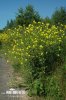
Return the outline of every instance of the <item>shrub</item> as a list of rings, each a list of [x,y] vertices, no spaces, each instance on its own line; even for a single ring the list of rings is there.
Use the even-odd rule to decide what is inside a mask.
[[[18,70],[19,68],[22,75],[26,81],[26,82],[29,86],[30,90],[33,89],[32,93],[38,94],[39,95],[43,94],[46,95],[45,84],[45,79],[49,76],[47,75],[52,75],[56,68],[59,63],[59,65],[64,62],[63,61],[65,53],[64,52],[65,45],[64,43],[66,39],[66,26],[61,25],[56,27],[57,26],[53,25],[50,27],[49,28],[50,24],[49,23],[45,24],[40,22],[36,23],[34,20],[32,25],[30,23],[28,27],[23,26],[17,26],[19,27],[12,30],[10,30],[10,29],[5,32],[7,33],[2,34],[1,38],[3,39],[3,40],[1,40],[4,45],[3,48],[4,53],[12,63],[16,65],[13,65],[14,69]],[[51,92],[54,91],[55,93],[54,87],[52,87],[51,90],[52,88]],[[8,37],[4,40],[3,37],[4,39],[4,36]],[[52,85],[52,81],[51,83]],[[50,85],[50,83],[48,84]],[[58,93],[57,95],[59,95]],[[54,86],[54,83],[53,85]]]

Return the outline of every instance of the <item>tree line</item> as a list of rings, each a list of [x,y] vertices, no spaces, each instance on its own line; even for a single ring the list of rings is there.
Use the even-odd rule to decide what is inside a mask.
[[[66,24],[66,8],[62,7],[60,7],[60,8],[55,10],[50,19],[49,17],[41,18],[41,17],[37,11],[36,11],[32,5],[28,5],[28,7],[27,5],[25,9],[21,8],[19,8],[14,21],[12,18],[10,21],[8,20],[6,25],[4,29],[13,28],[18,26],[19,25],[23,26],[23,25],[27,26],[33,22],[34,21],[38,22],[41,21],[39,22],[50,23],[52,26],[53,24],[57,26],[58,25],[62,24]]]

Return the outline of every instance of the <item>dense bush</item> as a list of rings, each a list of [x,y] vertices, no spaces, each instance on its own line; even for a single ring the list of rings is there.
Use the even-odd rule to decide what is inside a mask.
[[[0,36],[0,41],[1,41],[3,46],[3,50],[2,51],[7,58],[8,58],[7,62],[11,61],[12,64],[16,72],[18,69],[26,81],[32,94],[45,95],[45,96],[47,95],[47,91],[51,91],[51,95],[54,95],[53,92],[53,90],[55,94],[56,91],[58,96],[58,89],[59,87],[54,88],[54,83],[56,86],[56,83],[52,82],[55,80],[53,79],[49,80],[51,81],[47,81],[47,77],[51,76],[54,72],[56,70],[57,66],[62,64],[64,60],[65,51],[66,51],[65,47],[66,35],[66,25],[61,25],[56,27],[55,25],[50,26],[50,24],[48,23],[45,24],[40,22],[36,23],[34,20],[32,25],[30,23],[28,27],[23,26],[17,26],[19,27],[12,30],[9,29],[2,34]],[[49,86],[51,88],[47,90],[47,88],[45,88]],[[49,85],[48,86],[44,84],[46,84],[46,81]]]

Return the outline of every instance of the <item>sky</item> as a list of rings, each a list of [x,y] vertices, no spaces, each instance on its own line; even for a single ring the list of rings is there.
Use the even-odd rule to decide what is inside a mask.
[[[4,28],[7,22],[7,20],[14,19],[15,19],[16,15],[16,13],[17,13],[19,8],[22,7],[24,10],[25,8],[28,4],[29,4],[33,5],[34,9],[39,12],[40,16],[45,18],[46,16],[51,17],[51,16],[55,10],[61,7],[61,6],[66,7],[66,0],[0,0],[0,29]]]

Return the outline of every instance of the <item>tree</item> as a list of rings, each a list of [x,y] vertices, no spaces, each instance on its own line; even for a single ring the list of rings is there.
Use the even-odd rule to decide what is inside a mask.
[[[18,13],[16,17],[16,21],[17,25],[24,25],[25,24],[27,26],[33,22],[34,19],[36,22],[37,22],[41,20],[41,19],[37,11],[35,11],[32,5],[28,5],[25,9],[24,11],[21,7],[18,11]]]
[[[61,24],[66,24],[66,9],[64,7],[60,7],[62,8],[58,9],[53,13],[52,18],[52,23],[56,25]]]
[[[49,17],[45,17],[43,21],[45,23],[50,23],[51,25],[51,19]]]
[[[16,18],[16,24],[19,25],[23,25],[24,23],[24,12],[22,8],[19,8],[18,11]]]
[[[15,20],[10,19],[12,20],[9,21],[8,19],[7,24],[5,28],[6,29],[15,27]]]

